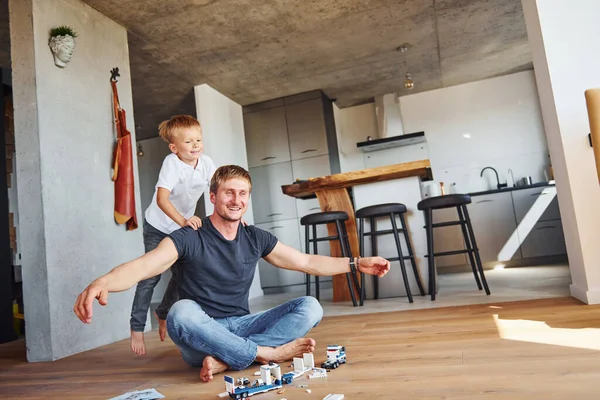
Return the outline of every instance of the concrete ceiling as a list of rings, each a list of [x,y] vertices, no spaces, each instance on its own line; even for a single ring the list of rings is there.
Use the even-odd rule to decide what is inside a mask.
[[[320,88],[342,108],[371,101],[375,95],[394,92],[405,95],[530,69],[532,65],[520,0],[160,0],[82,0],[128,29],[136,123],[138,139],[156,136],[157,123],[175,113],[195,113],[193,86],[206,82],[241,105],[245,105]],[[404,74],[409,71],[416,85],[410,92],[403,88]],[[402,43],[410,43],[409,51],[401,53],[397,49]]]

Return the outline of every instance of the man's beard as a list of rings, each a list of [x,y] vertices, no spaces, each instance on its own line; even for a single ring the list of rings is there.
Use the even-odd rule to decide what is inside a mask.
[[[229,222],[237,222],[241,220],[242,218],[242,216],[241,216],[238,218],[232,218],[221,213],[220,213],[218,209],[215,209],[216,213],[223,219]]]

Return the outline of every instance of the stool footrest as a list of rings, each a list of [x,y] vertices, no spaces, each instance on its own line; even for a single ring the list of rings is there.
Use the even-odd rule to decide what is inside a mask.
[[[366,236],[377,236],[381,235],[390,234],[394,233],[393,229],[388,229],[390,230],[380,230],[373,232],[364,232],[363,235]],[[397,231],[400,232],[404,232],[404,229],[400,228],[398,228]]]
[[[391,262],[394,261],[399,261],[399,257],[394,257],[390,258],[386,257],[387,260]],[[414,258],[414,256],[405,256],[401,258],[404,260],[410,260]]]
[[[448,251],[444,252],[434,253],[434,257],[442,256],[446,256],[462,254],[473,252],[479,250],[477,249],[465,249],[463,250]],[[429,255],[428,255],[423,256],[428,259]]]
[[[323,237],[315,239],[309,239],[309,243],[320,242],[326,241],[337,240],[339,239],[338,236],[330,236],[326,237]]]
[[[461,225],[465,224],[465,222],[459,221],[450,221],[446,222],[443,222],[431,224],[433,228],[439,227],[443,227],[452,226]],[[426,228],[425,226],[424,228]]]

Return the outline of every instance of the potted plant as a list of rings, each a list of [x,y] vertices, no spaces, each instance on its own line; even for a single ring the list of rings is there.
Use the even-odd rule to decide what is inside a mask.
[[[55,65],[61,68],[64,68],[71,58],[75,47],[75,38],[77,37],[77,33],[69,26],[63,25],[51,29],[49,45],[53,54]]]

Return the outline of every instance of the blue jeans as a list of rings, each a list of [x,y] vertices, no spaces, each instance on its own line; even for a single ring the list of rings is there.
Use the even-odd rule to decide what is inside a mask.
[[[243,370],[253,363],[257,355],[257,346],[275,347],[288,343],[307,334],[309,330],[318,325],[323,315],[323,310],[319,302],[313,297],[305,296],[287,302],[281,305],[259,313],[235,317],[217,318],[210,318],[194,300],[180,300],[172,306],[167,318],[167,330],[170,337],[179,348],[183,358],[190,366],[199,367],[206,356],[212,356],[224,362],[233,370]]]
[[[162,275],[158,275],[141,281],[137,284],[131,312],[130,327],[132,331],[143,332],[145,327],[148,311],[152,298],[154,288],[160,280]],[[178,284],[178,262],[175,262],[171,267],[172,276],[159,306],[156,310],[157,318],[165,320],[171,306],[179,299]],[[155,249],[158,245],[167,235],[144,221],[144,231],[143,235],[144,239],[145,252],[147,253]]]

